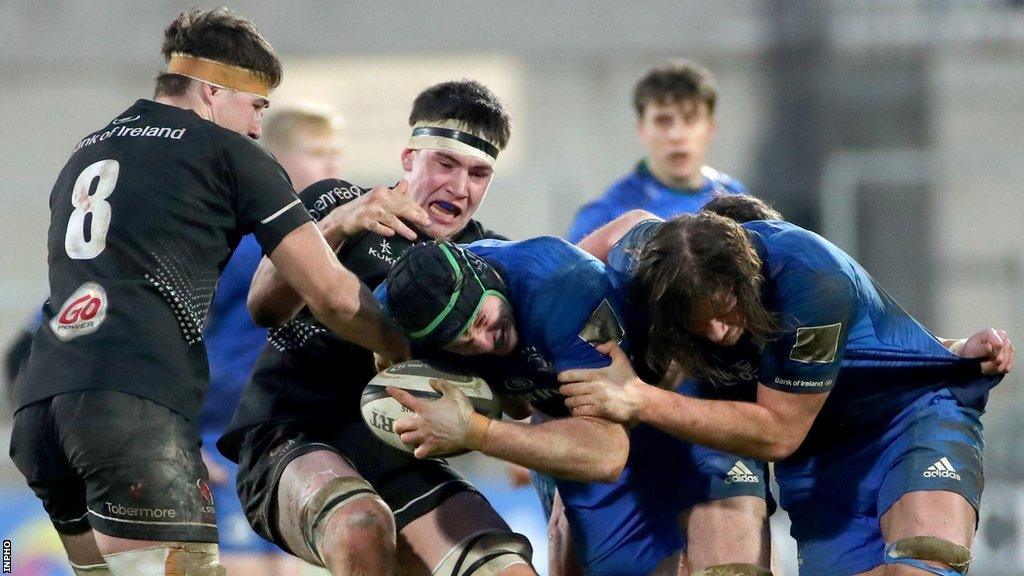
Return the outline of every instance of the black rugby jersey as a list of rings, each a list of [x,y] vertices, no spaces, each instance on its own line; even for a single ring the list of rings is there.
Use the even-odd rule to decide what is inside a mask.
[[[266,253],[272,252],[284,236],[310,219],[280,165],[255,141],[198,117],[193,111],[141,99],[108,124],[80,141],[57,179],[50,196],[51,218],[48,237],[49,300],[43,305],[44,322],[35,334],[28,363],[15,390],[15,409],[55,395],[83,389],[117,390],[156,401],[193,420],[198,413],[208,382],[208,364],[201,334],[219,274],[243,235],[253,232]]]
[[[273,421],[300,420],[317,425],[359,418],[359,398],[366,383],[376,375],[373,356],[370,351],[337,337],[320,324],[305,307],[292,321],[268,332],[268,342],[258,359],[231,423],[217,446],[231,459],[237,459],[240,441],[250,426]],[[345,241],[338,253],[339,261],[372,289],[384,280],[396,260],[414,243],[397,234],[391,237],[365,232]],[[298,195],[315,220],[319,221],[336,208],[371,192],[338,179],[328,179],[313,184]],[[504,239],[471,219],[466,227],[451,240],[458,243],[467,243],[486,238]]]

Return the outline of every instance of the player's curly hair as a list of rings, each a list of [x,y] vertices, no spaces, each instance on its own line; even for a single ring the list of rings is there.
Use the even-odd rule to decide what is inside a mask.
[[[507,146],[511,133],[511,119],[502,102],[484,84],[468,79],[449,81],[431,86],[421,92],[415,100],[409,118],[410,127],[421,121],[432,121],[455,120],[465,123],[473,133],[493,144],[500,150]]]
[[[634,87],[633,104],[638,117],[643,117],[646,106],[653,102],[659,103],[692,102],[707,104],[709,115],[714,113],[717,100],[717,87],[713,76],[708,70],[695,62],[687,60],[669,60],[647,72]]]
[[[226,8],[222,7],[205,11],[197,9],[182,13],[165,28],[161,52],[168,62],[173,53],[179,52],[245,68],[254,71],[272,89],[279,85],[283,77],[282,66],[272,47],[260,34],[252,22]],[[193,82],[190,78],[179,74],[161,73],[156,78],[155,96],[182,96]]]
[[[674,359],[690,375],[716,380],[729,377],[706,353],[708,343],[704,337],[693,333],[692,326],[699,310],[709,303],[719,315],[732,312],[733,299],[745,330],[757,343],[769,340],[777,330],[777,320],[760,301],[760,292],[763,279],[760,259],[745,230],[731,219],[709,212],[702,212],[695,215],[684,215],[665,221],[641,250],[634,281],[634,296],[645,309],[650,320],[650,329],[646,360],[655,370],[664,371]]]
[[[743,223],[756,220],[783,220],[783,215],[761,199],[745,194],[717,194],[702,207],[700,211],[714,213],[731,219],[739,223]]]

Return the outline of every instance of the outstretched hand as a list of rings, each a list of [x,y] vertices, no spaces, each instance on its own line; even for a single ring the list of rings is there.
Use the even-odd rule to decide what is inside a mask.
[[[591,369],[574,369],[561,372],[558,376],[559,382],[563,383],[559,390],[562,395],[566,396],[565,404],[574,416],[591,416],[603,418],[618,423],[629,423],[637,419],[643,407],[642,386],[648,386],[638,378],[625,352],[615,342],[607,342],[598,346],[597,350],[611,358],[611,364],[603,368]]]
[[[363,231],[367,231],[390,237],[397,233],[409,240],[416,240],[417,234],[404,222],[410,222],[425,228],[431,223],[427,212],[412,199],[408,192],[408,182],[403,178],[393,189],[385,186],[378,187],[350,202],[335,209],[326,216],[321,225],[326,229],[337,228],[344,238],[350,237]]]
[[[430,400],[418,398],[406,390],[388,386],[385,390],[401,404],[414,412],[412,416],[398,420],[395,424],[395,432],[399,434],[402,442],[415,447],[414,457],[421,458],[439,457],[466,449],[469,419],[474,410],[468,398],[458,387],[444,379],[431,379],[430,384],[433,389],[442,394],[441,398]]]
[[[982,358],[981,367],[982,373],[988,375],[1005,374],[1010,372],[1013,368],[1015,352],[1014,347],[1005,330],[997,330],[993,328],[987,328],[969,337],[959,349],[955,351],[958,356],[965,358]]]

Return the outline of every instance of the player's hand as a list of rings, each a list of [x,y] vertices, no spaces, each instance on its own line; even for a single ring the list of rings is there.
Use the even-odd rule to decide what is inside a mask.
[[[997,330],[993,328],[988,328],[969,337],[961,348],[956,352],[958,356],[965,358],[982,358],[981,369],[983,374],[990,375],[1009,373],[1013,368],[1015,352],[1014,347],[1005,330]]]
[[[412,199],[408,192],[408,183],[404,178],[393,188],[383,186],[374,188],[369,192],[329,213],[320,223],[324,234],[329,237],[337,233],[342,238],[348,238],[364,231],[372,232],[388,237],[398,234],[410,240],[415,240],[417,235],[403,220],[427,228],[431,223],[427,212]]]
[[[474,410],[468,398],[458,387],[443,379],[432,379],[430,383],[435,390],[441,393],[442,397],[435,400],[427,400],[415,397],[406,390],[387,386],[386,391],[401,404],[415,413],[412,417],[400,419],[395,424],[394,431],[399,434],[403,443],[415,446],[414,455],[418,458],[425,458],[441,456],[466,449],[469,418]]]
[[[201,449],[201,457],[203,462],[207,469],[210,483],[216,485],[221,485],[230,482],[230,474],[227,468],[216,462],[206,449]]]
[[[643,406],[642,386],[646,386],[637,376],[625,352],[615,342],[607,342],[597,347],[597,351],[610,356],[612,363],[605,368],[567,370],[558,374],[558,380],[563,383],[559,390],[562,395],[566,396],[565,404],[574,416],[593,416],[625,424],[636,420]]]

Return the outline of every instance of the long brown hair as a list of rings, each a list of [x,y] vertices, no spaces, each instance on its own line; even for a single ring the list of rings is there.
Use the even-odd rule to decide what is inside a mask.
[[[717,316],[737,311],[746,332],[758,342],[768,341],[777,330],[777,320],[761,303],[760,294],[762,282],[761,261],[745,230],[732,220],[709,212],[683,215],[663,223],[642,249],[635,275],[634,294],[645,308],[651,324],[646,359],[655,369],[664,370],[674,359],[691,375],[713,379],[724,378],[728,375],[707,356],[707,339],[693,332],[693,323],[700,309],[710,303]]]

